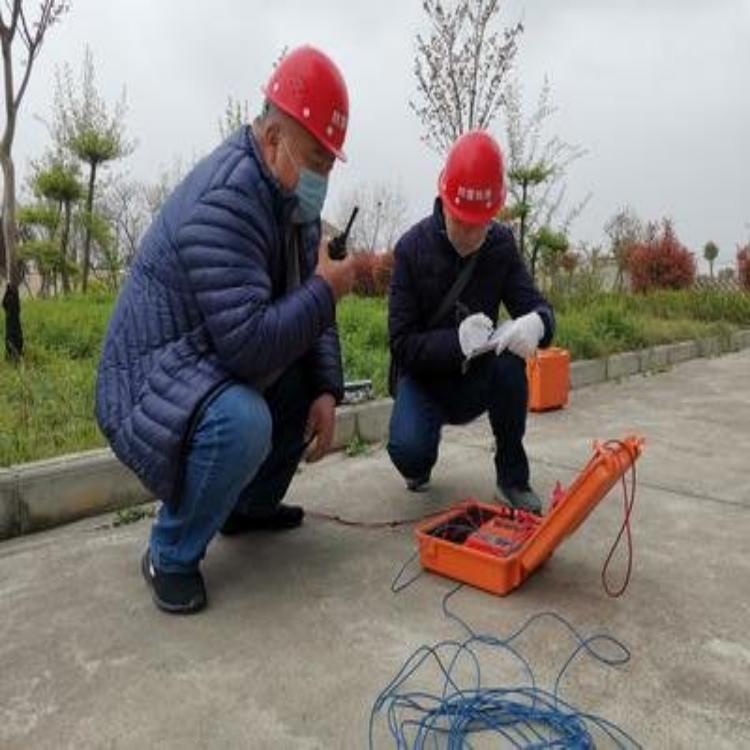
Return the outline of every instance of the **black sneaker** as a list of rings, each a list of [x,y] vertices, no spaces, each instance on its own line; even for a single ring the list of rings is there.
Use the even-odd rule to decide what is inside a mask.
[[[411,479],[407,478],[406,480],[406,484],[408,491],[416,493],[425,492],[429,490],[431,477],[430,473],[428,473],[421,477]]]
[[[232,536],[254,531],[287,530],[298,527],[302,524],[305,513],[303,508],[299,506],[280,504],[270,514],[262,516],[252,516],[240,513],[232,513],[220,530],[224,536]]]
[[[141,571],[152,592],[152,598],[157,607],[163,611],[172,614],[190,614],[199,612],[207,606],[207,599],[205,587],[201,573],[197,571],[190,573],[167,573],[158,571],[151,561],[149,552],[147,549],[141,559]]]
[[[507,506],[514,509],[527,511],[542,516],[542,502],[536,493],[529,487],[513,487],[502,485],[498,485],[496,494],[498,501]]]

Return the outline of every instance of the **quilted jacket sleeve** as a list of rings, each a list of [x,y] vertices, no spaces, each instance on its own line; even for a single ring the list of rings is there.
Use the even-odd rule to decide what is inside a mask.
[[[238,377],[250,380],[286,366],[306,353],[316,341],[335,321],[335,301],[329,285],[320,276],[313,276],[282,298],[272,301],[272,290],[266,254],[274,241],[269,209],[258,204],[260,200],[235,187],[223,186],[206,193],[197,201],[181,224],[175,238],[179,253],[216,352],[227,368]]]
[[[342,401],[344,393],[344,379],[340,343],[337,328],[331,325],[315,342],[308,356],[307,363],[309,367],[311,389],[315,397],[327,393],[333,395],[338,404]]]
[[[390,290],[389,307],[389,334],[392,354],[402,368],[417,375],[451,374],[460,371],[463,358],[458,337],[457,327],[438,328],[425,331],[417,302],[416,284],[409,266],[409,245],[402,240],[396,246],[394,267]]]

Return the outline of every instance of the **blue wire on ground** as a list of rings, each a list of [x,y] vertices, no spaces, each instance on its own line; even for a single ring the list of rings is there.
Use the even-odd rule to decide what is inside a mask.
[[[557,748],[586,749],[596,747],[595,737],[606,737],[614,748],[640,748],[639,744],[622,729],[605,718],[582,710],[568,703],[561,697],[560,686],[572,663],[583,652],[604,665],[614,667],[624,665],[630,658],[630,651],[620,641],[606,634],[583,635],[565,618],[554,612],[540,612],[530,617],[510,635],[504,637],[478,633],[447,605],[463,585],[458,584],[443,596],[442,607],[445,616],[465,630],[465,637],[421,646],[412,654],[387,686],[379,694],[372,707],[369,728],[369,747],[373,750],[377,719],[383,713],[396,750],[421,750],[425,748],[456,750],[473,747],[470,739],[494,737],[498,744],[493,746],[529,749]],[[529,661],[513,643],[541,620],[553,620],[572,636],[575,646],[558,673],[552,692],[539,687]],[[508,654],[519,665],[520,682],[506,686],[488,685],[483,677],[482,658],[489,651]],[[442,679],[434,692],[410,687],[430,664],[438,669]],[[416,580],[416,575],[403,584],[400,579],[413,557],[400,569],[391,589],[399,592]],[[459,679],[459,668],[464,679]]]
[[[404,581],[401,580],[407,569],[416,559],[419,553],[418,549],[407,559],[393,580],[391,586],[391,591],[394,593],[398,593],[405,589],[417,580],[421,575],[423,571],[421,567],[411,577]]]
[[[427,747],[455,750],[472,747],[471,737],[494,735],[500,746],[525,749],[566,748],[585,750],[596,747],[595,737],[607,738],[611,746],[624,750],[641,747],[634,738],[611,721],[573,706],[561,698],[561,683],[579,654],[584,653],[603,665],[617,668],[630,660],[630,651],[619,640],[606,634],[596,634],[584,637],[567,619],[554,612],[540,612],[530,617],[507,637],[478,633],[448,606],[449,601],[464,585],[459,583],[442,598],[444,616],[459,625],[466,635],[462,640],[443,640],[432,646],[423,645],[414,652],[378,697],[372,707],[369,726],[369,747],[373,750],[376,719],[383,712],[396,750],[421,750]],[[538,621],[553,620],[571,635],[576,644],[558,672],[551,692],[538,686],[531,664],[513,643]],[[608,596],[620,596],[627,587],[632,567],[632,547],[630,520],[635,499],[635,457],[632,457],[630,494],[623,471],[624,520],[602,571],[602,581]],[[482,676],[482,655],[490,650],[506,654],[517,663],[523,676],[520,683],[506,686],[487,685]],[[627,570],[622,584],[616,591],[608,585],[607,569],[623,536],[628,546]],[[417,679],[424,667],[431,664],[439,669],[443,681],[437,692],[410,689],[409,685]],[[391,590],[398,594],[417,580],[422,570],[403,580],[407,569],[418,556],[416,551],[404,564],[392,582]],[[460,521],[445,527],[442,531],[478,531]],[[618,441],[609,441],[606,445],[626,445]],[[460,666],[463,680],[457,675]]]

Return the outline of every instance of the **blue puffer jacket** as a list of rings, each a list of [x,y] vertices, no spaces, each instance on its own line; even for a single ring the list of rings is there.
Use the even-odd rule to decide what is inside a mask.
[[[458,322],[469,314],[484,313],[496,324],[500,307],[503,303],[513,318],[536,311],[544,321],[545,333],[540,345],[545,348],[552,339],[555,323],[552,308],[535,286],[517,251],[515,240],[509,228],[497,223],[491,225],[485,242],[480,249],[472,276],[460,297],[458,305],[433,326],[428,325],[468,259],[462,259],[451,245],[446,234],[441,201],[437,199],[432,214],[407,231],[395,247],[395,263],[390,290],[389,309],[389,329],[391,353],[399,372],[406,372],[423,379],[460,374],[463,358],[458,337]]]
[[[96,419],[118,458],[131,468],[156,496],[168,502],[178,500],[185,447],[201,407],[210,395],[230,381],[260,384],[265,377],[300,360],[309,377],[311,396],[329,392],[339,401],[344,393],[341,357],[335,323],[335,301],[328,283],[314,274],[320,233],[319,223],[296,230],[289,219],[298,199],[282,189],[263,163],[249,127],[235,133],[191,171],[169,198],[141,242],[140,250],[118,299],[107,332],[99,367],[96,391]],[[294,230],[299,232],[301,284],[288,293],[284,249]]]

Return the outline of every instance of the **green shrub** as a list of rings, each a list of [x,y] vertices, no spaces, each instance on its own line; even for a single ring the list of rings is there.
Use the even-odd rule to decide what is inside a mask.
[[[339,304],[337,315],[339,331],[342,343],[344,366],[347,379],[353,380],[369,378],[373,380],[373,386],[377,394],[384,394],[387,389],[388,356],[387,307],[385,298],[379,297],[368,298],[348,297]]]
[[[0,361],[0,466],[104,445],[93,416],[96,365],[113,298],[104,294],[64,299],[25,301],[22,309],[27,347],[23,363],[18,367]],[[708,289],[704,290],[662,291],[639,295],[593,294],[568,295],[556,301],[557,328],[556,343],[569,349],[574,359],[593,358],[640,347],[711,336],[728,336],[736,326],[750,327],[750,294]],[[340,303],[337,316],[342,343],[346,379],[371,378],[377,395],[386,394],[388,362],[387,301],[382,297],[348,297]]]
[[[88,297],[77,296],[66,298],[30,301],[22,306],[22,314],[27,338],[31,346],[50,350],[74,359],[85,359],[98,356],[113,302],[113,298],[107,294]]]

